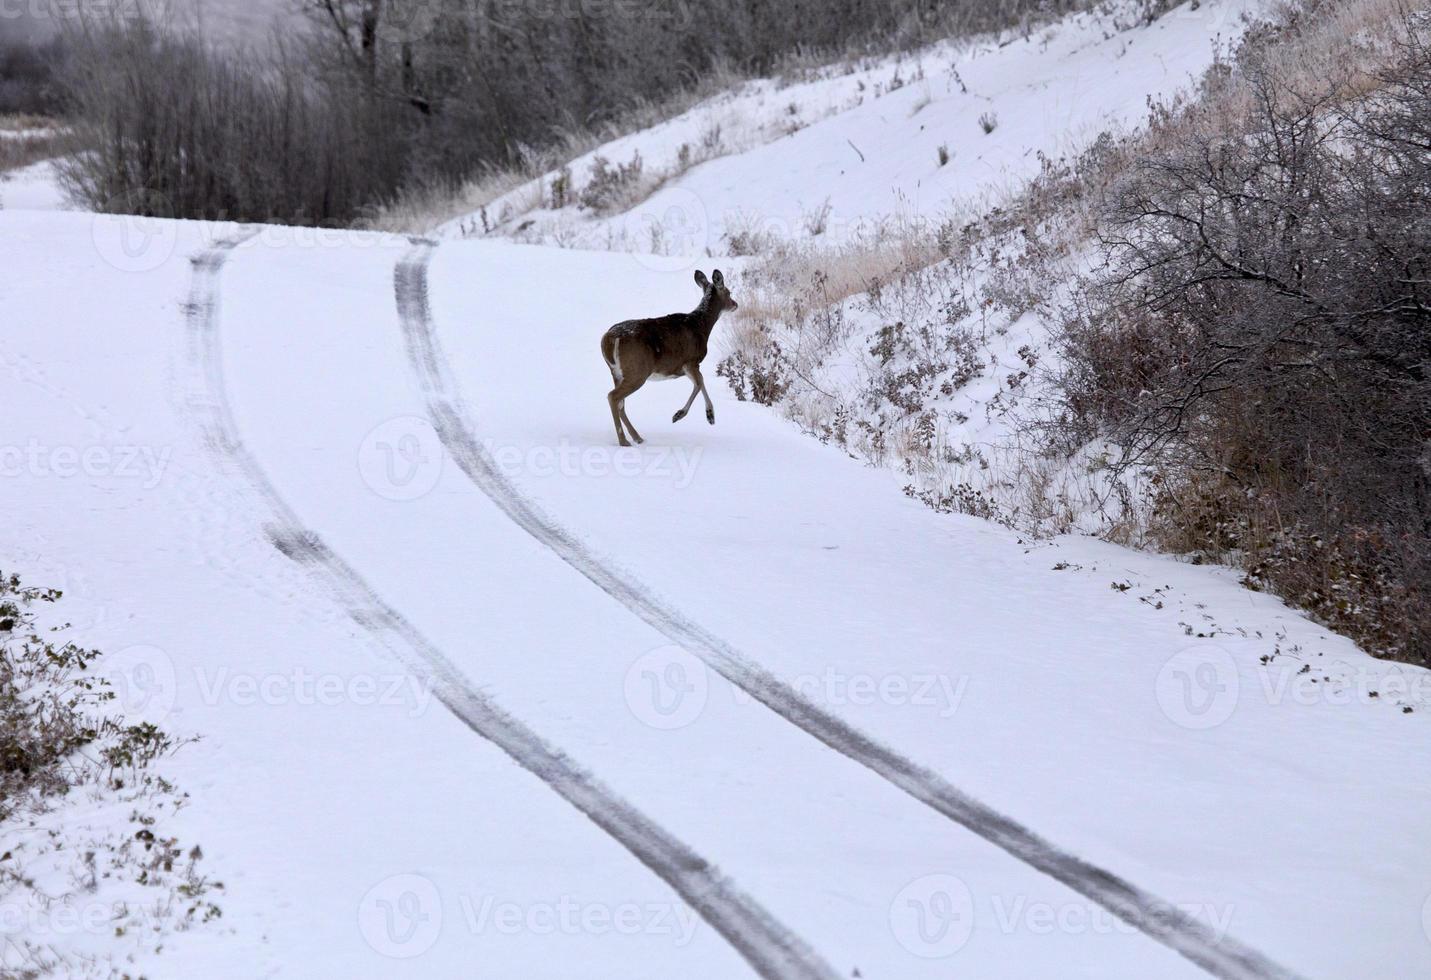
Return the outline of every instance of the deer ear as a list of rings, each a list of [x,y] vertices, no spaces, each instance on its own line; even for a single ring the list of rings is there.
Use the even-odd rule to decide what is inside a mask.
[[[710,283],[706,275],[703,271],[697,270],[695,273],[695,282],[703,289],[709,289]]]
[[[720,285],[724,283],[724,278],[722,272],[718,269],[713,272],[713,280],[715,284]]]

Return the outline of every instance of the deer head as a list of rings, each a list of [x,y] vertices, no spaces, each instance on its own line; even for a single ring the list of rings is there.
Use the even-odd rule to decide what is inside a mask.
[[[695,280],[705,293],[712,308],[718,312],[739,309],[739,304],[732,298],[721,271],[717,268],[709,280],[704,272],[698,270],[695,274]]]

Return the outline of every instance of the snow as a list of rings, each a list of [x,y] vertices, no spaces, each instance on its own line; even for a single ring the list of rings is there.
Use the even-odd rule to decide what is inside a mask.
[[[0,176],[0,210],[68,210],[70,206],[67,196],[60,188],[52,161],[43,161]]]
[[[56,212],[12,202],[8,183],[0,227],[4,327],[0,356],[0,560],[32,583],[62,587],[75,641],[101,649],[128,713],[201,738],[161,764],[190,800],[171,824],[224,883],[221,921],[169,937],[161,954],[0,898],[0,923],[153,976],[743,977],[753,970],[732,939],[758,930],[700,918],[675,886],[568,802],[443,705],[452,686],[500,709],[712,867],[686,867],[808,945],[800,975],[1170,977],[1205,975],[1190,961],[809,732],[712,668],[707,651],[679,649],[644,609],[671,608],[816,709],[1071,854],[1178,908],[1186,919],[1296,975],[1431,977],[1431,781],[1431,672],[1381,662],[1220,570],[1072,536],[1035,544],[991,523],[937,514],[903,496],[899,479],[807,438],[766,408],[736,402],[708,370],[718,420],[667,421],[688,395],[684,382],[643,388],[627,406],[648,445],[616,449],[597,340],[612,322],[695,306],[694,260],[447,238],[430,255],[431,364],[405,328],[397,297],[414,242],[369,234],[256,226],[219,269],[213,251],[236,227]],[[968,88],[996,99],[1000,126],[985,139],[975,121],[984,108],[926,66],[931,103],[911,116],[917,84],[691,171],[662,193],[693,193],[711,215],[711,248],[736,204],[787,223],[828,195],[840,223],[890,213],[902,198],[924,213],[952,195],[989,195],[1082,131],[1134,115],[1148,93],[1186,81],[1242,6],[1209,2],[1146,30],[1110,36],[1090,26],[957,55]],[[483,485],[451,450],[447,399],[500,476]],[[58,811],[70,831],[122,827],[128,814],[100,802]],[[812,82],[801,105],[844,105],[859,77]],[[651,148],[702,130],[700,115],[650,134]],[[327,547],[293,561],[293,524]],[[846,137],[863,146],[867,166],[838,165]],[[957,158],[937,174],[932,146],[947,138]],[[639,594],[614,596],[600,581],[634,582]],[[355,620],[354,590],[375,598]],[[59,885],[58,867],[28,868]]]
[[[1076,854],[1111,869],[1306,976],[1348,976],[1373,968],[1411,976],[1426,955],[1418,914],[1431,865],[1417,838],[1431,808],[1426,781],[1404,778],[1429,764],[1425,674],[1381,664],[1222,573],[1077,538],[1033,548],[990,524],[939,516],[902,498],[888,479],[804,438],[766,411],[718,396],[718,426],[663,421],[685,391],[656,386],[631,401],[652,443],[637,451],[610,448],[599,328],[649,306],[680,309],[697,297],[687,275],[654,271],[629,257],[472,242],[438,249],[432,271],[434,319],[478,431],[515,485],[590,546],[811,699]],[[184,372],[189,256],[219,230],[152,221],[155,268],[106,262],[127,219],[14,213],[0,217],[10,289],[5,416],[26,463],[7,451],[2,547],[33,578],[63,585],[82,641],[174,672],[168,726],[204,737],[165,763],[193,800],[176,822],[225,879],[221,932],[178,936],[150,969],[220,976],[322,970],[348,976],[447,975],[478,961],[502,975],[665,976],[701,963],[701,976],[743,976],[746,968],[706,923],[681,934],[672,892],[584,818],[452,717],[264,535],[266,503],[203,444]],[[300,519],[456,663],[464,676],[728,875],[843,975],[934,977],[955,966],[978,975],[1193,976],[1190,964],[802,733],[681,652],[506,519],[434,442],[398,327],[391,272],[410,247],[401,239],[269,230],[236,251],[220,285],[224,382],[244,444]],[[442,911],[442,929],[421,957],[391,961],[374,917],[408,890]],[[901,908],[966,888],[972,908],[967,939],[947,959],[915,938]],[[1211,728],[1168,698],[1206,662],[1241,689],[1226,719]],[[145,448],[156,467],[56,475],[60,448]],[[670,719],[646,695],[675,662],[704,697]],[[414,485],[388,466],[408,435],[420,449]],[[1406,698],[1371,698],[1348,684],[1383,690],[1398,673],[1415,682]],[[1302,662],[1344,682],[1282,688]],[[634,935],[600,925],[623,908]],[[1137,599],[1164,587],[1161,611]]]
[[[1080,148],[1105,129],[1117,132],[1135,125],[1146,115],[1147,101],[1187,89],[1242,30],[1244,18],[1266,8],[1264,0],[1209,0],[1195,9],[1186,3],[1146,27],[1126,31],[1127,12],[1082,14],[1026,36],[1015,33],[970,44],[951,43],[796,85],[763,79],[702,103],[668,122],[608,143],[570,162],[578,193],[598,156],[620,165],[639,153],[647,173],[671,170],[684,146],[696,154],[713,133],[727,153],[666,181],[657,193],[623,213],[602,217],[574,206],[550,210],[551,173],[503,196],[485,208],[492,235],[534,243],[679,255],[723,253],[729,235],[753,227],[786,238],[838,242],[895,214],[933,218],[965,206],[986,207],[1038,172],[1041,155],[1052,157]],[[447,235],[482,235],[481,219],[473,215],[445,226]],[[829,204],[825,231],[812,237],[811,215]],[[951,164],[939,165],[939,146],[950,148]],[[998,123],[990,134],[979,123],[986,113]],[[653,248],[652,229],[662,236]]]

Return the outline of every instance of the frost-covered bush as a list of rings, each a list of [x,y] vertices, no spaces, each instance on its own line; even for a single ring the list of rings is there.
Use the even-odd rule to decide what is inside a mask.
[[[35,937],[13,927],[14,922],[41,922],[75,912],[73,903],[82,897],[88,908],[104,909],[103,929],[125,945],[158,951],[169,933],[197,927],[221,916],[214,894],[223,887],[200,873],[201,851],[167,835],[165,821],[187,798],[156,772],[156,764],[179,746],[176,740],[153,724],[130,721],[116,714],[112,687],[91,671],[103,654],[59,641],[37,624],[37,609],[60,601],[58,591],[24,587],[18,577],[0,575],[0,842],[0,901],[13,921],[0,954],[0,975],[22,977],[112,975],[88,954],[70,955],[44,928]],[[113,812],[112,829],[75,832],[65,821],[69,806],[85,805],[87,824],[101,825],[103,812]]]
[[[1066,370],[1060,382],[1075,441],[1103,435],[1124,449],[1124,467],[1150,467],[1156,474],[1155,529],[1168,547],[1241,563],[1251,584],[1277,592],[1377,652],[1419,663],[1431,662],[1431,224],[1431,24],[1423,13],[1399,21],[1390,38],[1341,39],[1338,68],[1314,75],[1275,47],[1318,29],[1325,4],[1312,4],[1278,34],[1253,38],[1237,61],[1210,76],[1202,100],[1158,121],[1142,158],[1114,183],[1099,217],[1106,270],[1091,278],[1067,313],[1063,338]]]
[[[607,214],[619,211],[641,198],[640,187],[643,177],[644,163],[638,151],[629,162],[614,165],[603,156],[597,155],[593,161],[588,179],[580,194],[580,205],[599,214]]]

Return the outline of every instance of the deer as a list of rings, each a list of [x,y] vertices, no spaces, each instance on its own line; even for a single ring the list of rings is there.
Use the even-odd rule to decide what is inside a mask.
[[[637,445],[644,442],[626,414],[626,399],[639,390],[651,379],[670,380],[684,376],[691,380],[694,387],[684,407],[673,416],[673,425],[686,418],[698,394],[704,396],[707,421],[715,426],[715,409],[700,368],[707,355],[710,337],[723,312],[740,308],[732,296],[719,269],[708,279],[703,271],[695,271],[695,282],[703,290],[703,298],[694,311],[656,318],[624,321],[610,328],[602,340],[602,354],[615,386],[607,397],[620,446],[631,447],[627,432]]]

